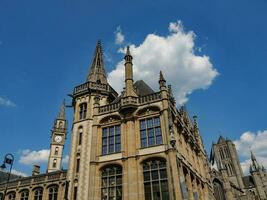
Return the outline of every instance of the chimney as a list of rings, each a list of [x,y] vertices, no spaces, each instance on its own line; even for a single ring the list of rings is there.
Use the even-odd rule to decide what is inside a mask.
[[[40,166],[38,165],[34,165],[33,168],[32,172],[32,176],[35,176],[40,174]]]

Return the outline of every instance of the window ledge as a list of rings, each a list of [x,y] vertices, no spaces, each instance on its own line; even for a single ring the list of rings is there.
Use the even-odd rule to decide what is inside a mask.
[[[164,144],[160,144],[162,145],[151,146],[139,149],[138,154],[139,155],[144,155],[156,153],[164,152],[166,149]]]
[[[99,162],[109,161],[113,160],[122,159],[122,153],[121,152],[119,153],[115,153],[104,155],[99,156]]]

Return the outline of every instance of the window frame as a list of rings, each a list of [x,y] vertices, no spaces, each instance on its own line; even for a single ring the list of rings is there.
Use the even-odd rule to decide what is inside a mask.
[[[164,144],[163,139],[162,128],[161,123],[161,119],[160,115],[156,114],[158,115],[153,115],[145,116],[139,119],[139,128],[140,148],[147,148],[157,146]],[[152,119],[152,125],[153,126],[149,127],[147,121],[149,120]],[[149,131],[147,130],[153,130],[153,137],[149,136]],[[153,138],[154,143],[150,145],[149,139],[151,139]],[[141,123],[143,122],[141,121],[145,121],[145,127],[143,128]],[[154,122],[155,119],[158,119],[158,124],[155,125]],[[160,134],[157,134],[157,130],[159,129],[160,130]],[[160,138],[160,142],[157,142],[157,138]],[[145,141],[146,145],[142,145],[144,144],[143,141]],[[142,133],[143,130],[145,133],[145,135],[143,134]]]
[[[86,119],[87,115],[87,110],[88,104],[85,102],[81,103],[79,105],[79,120],[83,120]]]
[[[33,192],[33,199],[36,200],[42,200],[43,198],[43,193],[44,189],[39,187],[39,188],[34,189]]]
[[[25,189],[21,191],[20,194],[20,200],[29,200],[29,190]]]
[[[59,151],[59,147],[55,147],[54,155],[58,155]]]
[[[55,168],[57,167],[57,159],[53,159],[52,167]]]
[[[48,200],[57,200],[58,198],[59,186],[57,185],[53,185],[49,187],[48,188]],[[52,192],[50,191],[53,190]]]
[[[10,192],[6,195],[8,200],[15,200],[16,198],[16,192],[12,191],[14,192]],[[11,197],[11,195],[12,195],[12,196]]]
[[[117,124],[110,124],[101,127],[101,155],[108,155],[118,153],[120,153],[122,148],[122,138],[121,130],[122,132],[121,124],[115,123]],[[106,136],[104,136],[104,129],[107,129]],[[118,126],[119,130],[119,132],[118,134],[116,130]],[[113,129],[113,132],[111,136],[110,131],[110,130]],[[111,149],[111,144],[114,147],[112,148]],[[109,143],[112,141],[114,143]],[[113,137],[113,140],[110,139]],[[104,146],[105,148],[105,153],[104,150]],[[110,150],[113,149],[113,151]],[[105,142],[103,141],[106,140]]]
[[[144,198],[148,197],[147,199],[153,200],[155,193],[157,196],[159,191],[159,196],[158,196],[160,200],[165,200],[169,199],[169,187],[167,166],[167,162],[165,159],[161,158],[152,158],[142,162],[143,177],[144,197]],[[156,162],[156,168],[154,168],[155,164]],[[158,187],[158,191],[157,192],[156,187]]]
[[[100,190],[101,194],[101,200],[107,200],[111,198],[109,197],[115,197],[115,199],[122,200],[123,196],[123,186],[122,182],[123,176],[123,170],[122,166],[118,165],[107,165],[103,167],[102,167],[100,171],[101,182],[101,186]],[[114,189],[115,191],[115,196],[111,195],[110,196],[112,189],[114,193]],[[120,196],[117,196],[117,193],[120,193]],[[114,173],[113,174],[112,169],[114,169]],[[105,196],[103,195],[106,194]],[[120,197],[122,198],[117,198]]]

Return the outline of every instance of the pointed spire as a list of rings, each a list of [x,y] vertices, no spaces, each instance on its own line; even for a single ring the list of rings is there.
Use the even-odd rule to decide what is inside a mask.
[[[95,82],[99,82],[103,84],[107,84],[106,72],[105,71],[103,57],[102,45],[100,39],[97,43],[94,55],[93,61],[90,68],[90,71],[87,77],[87,81]]]
[[[250,150],[251,154],[251,159],[252,161],[256,161],[256,158],[252,151],[253,150]]]
[[[60,110],[58,115],[58,119],[65,119],[65,99],[64,99],[62,104],[60,108]]]
[[[252,166],[255,171],[257,171],[261,168],[260,167],[256,159],[256,157],[253,153],[252,150],[250,150],[251,154]]]
[[[159,82],[160,89],[164,89],[166,86],[166,81],[163,75],[162,71],[160,71]]]
[[[160,79],[158,80],[162,81],[166,82],[166,81],[161,70],[160,71]]]

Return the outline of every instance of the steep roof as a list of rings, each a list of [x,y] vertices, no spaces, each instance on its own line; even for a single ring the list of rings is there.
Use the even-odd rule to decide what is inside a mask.
[[[139,80],[134,83],[134,87],[136,90],[137,95],[139,96],[143,96],[154,93],[156,92],[142,80]]]
[[[221,134],[217,142],[217,144],[225,142],[226,140]]]
[[[8,177],[8,173],[0,170],[0,183],[5,182],[6,182]],[[10,176],[10,180],[13,180],[21,178],[22,177],[17,175],[11,174]]]
[[[87,81],[96,82],[100,82],[103,84],[107,84],[106,74],[104,65],[103,54],[102,48],[101,41],[98,41],[97,45],[96,46],[95,52],[92,63],[90,69],[90,71],[87,77]]]

